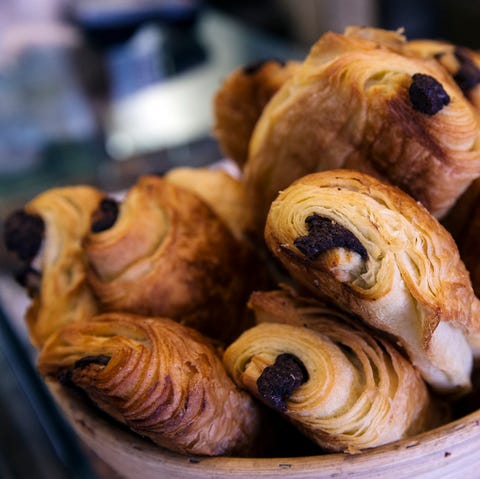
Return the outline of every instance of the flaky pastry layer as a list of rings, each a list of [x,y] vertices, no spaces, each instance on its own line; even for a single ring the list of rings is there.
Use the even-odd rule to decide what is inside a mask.
[[[245,454],[254,445],[259,425],[259,409],[247,393],[238,390],[228,376],[216,351],[208,340],[192,329],[165,318],[148,318],[127,314],[111,313],[97,316],[86,322],[78,322],[68,326],[49,339],[39,356],[38,367],[41,374],[60,380],[63,384],[82,389],[98,407],[134,431],[171,450],[188,454],[212,455]]]
[[[415,368],[387,341],[378,338],[338,311],[315,302],[296,299],[281,291],[254,294],[250,301],[260,323],[242,334],[224,353],[224,363],[235,381],[268,405],[272,403],[272,394],[286,403],[281,412],[321,446],[329,450],[353,452],[383,444],[412,435],[439,424],[439,410],[431,399],[424,383]],[[278,359],[286,354],[292,356],[303,365],[308,377],[305,381],[287,394],[284,388],[293,372],[277,367]]]
[[[371,325],[395,336],[428,382],[441,391],[469,388],[473,355],[465,337],[479,331],[478,299],[474,295],[467,270],[460,258],[457,247],[451,236],[427,210],[401,190],[360,172],[349,170],[332,170],[305,176],[280,193],[270,209],[265,231],[266,241],[269,247],[296,280],[308,288],[314,295],[328,299],[345,309],[353,311]]]
[[[271,203],[279,191],[298,178],[312,172],[338,168],[356,169],[373,175],[398,186],[420,201],[437,217],[443,216],[469,184],[480,172],[480,141],[479,116],[445,68],[436,61],[405,53],[401,47],[403,36],[395,44],[390,35],[371,34],[369,38],[362,30],[354,29],[343,35],[330,32],[323,35],[310,51],[309,55],[294,74],[269,101],[256,124],[249,146],[249,157],[245,167],[245,181],[254,206],[258,212],[258,224],[261,229]]]

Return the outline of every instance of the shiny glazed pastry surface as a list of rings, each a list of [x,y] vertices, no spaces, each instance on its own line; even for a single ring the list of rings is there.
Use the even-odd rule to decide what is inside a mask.
[[[148,318],[127,314],[110,313],[98,316],[87,322],[80,322],[67,326],[49,339],[39,357],[38,366],[42,374],[83,390],[98,407],[134,431],[171,450],[189,454],[212,455],[245,454],[254,443],[259,425],[259,413],[256,405],[248,394],[239,390],[227,375],[220,358],[211,344],[197,332],[174,321],[162,318]]]
[[[32,302],[26,314],[26,320],[31,341],[35,346],[40,347],[53,332],[68,323],[88,318],[97,312],[97,304],[86,279],[86,261],[82,245],[83,238],[89,231],[92,212],[98,207],[104,195],[96,189],[86,186],[74,186],[70,187],[53,188],[32,199],[22,210],[11,215],[5,225],[7,246],[18,254],[26,265],[21,281],[29,292]],[[30,245],[31,251],[24,251]]]
[[[480,172],[480,126],[478,114],[444,67],[434,60],[428,60],[412,54],[404,55],[401,36],[394,43],[395,33],[370,29],[369,39],[364,29],[349,29],[346,34],[325,33],[312,48],[308,56],[295,73],[269,101],[255,127],[249,146],[249,157],[245,167],[245,179],[253,204],[259,213],[258,223],[261,228],[271,202],[279,191],[296,179],[312,172],[338,168],[356,169],[373,175],[398,186],[420,201],[437,217],[444,215],[457,198]]]
[[[370,325],[394,335],[427,381],[438,390],[447,391],[469,388],[472,363],[472,353],[466,337],[479,331],[479,301],[474,295],[469,276],[451,236],[427,210],[398,188],[385,184],[368,175],[350,170],[333,170],[309,175],[295,182],[280,194],[271,207],[267,221],[265,235],[268,246],[296,280],[309,289],[315,295],[329,300],[357,314]]]
[[[296,299],[280,291],[265,293],[254,293],[250,301],[260,323],[242,334],[224,353],[224,363],[235,381],[265,403],[283,414],[319,445],[329,450],[353,452],[387,443],[422,431],[440,423],[440,410],[432,400],[418,372],[392,345],[368,332],[344,314],[315,302]],[[295,364],[287,364],[288,357],[302,367],[295,369]],[[297,376],[299,380],[294,385],[291,379]]]
[[[117,217],[107,228],[89,234],[85,239],[84,246],[89,265],[88,276],[92,288],[106,310],[133,312],[139,314],[170,317],[200,330],[207,335],[224,340],[241,329],[242,307],[248,294],[242,273],[242,247],[219,217],[195,194],[160,177],[144,176],[128,191],[123,202],[119,204]]]

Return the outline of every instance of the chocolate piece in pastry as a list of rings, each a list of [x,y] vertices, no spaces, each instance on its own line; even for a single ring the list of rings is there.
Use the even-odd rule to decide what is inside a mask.
[[[440,63],[449,73],[462,91],[465,97],[473,104],[476,109],[480,111],[480,55],[475,51],[465,47],[459,46],[443,41],[426,39],[422,40],[415,40],[408,42],[406,47],[408,51],[418,55],[426,59],[433,59]]]
[[[195,193],[202,198],[223,221],[230,229],[237,240],[242,241],[246,240],[251,234],[253,230],[253,216],[248,201],[244,185],[239,179],[235,178],[224,170],[216,168],[197,168],[179,167],[171,169],[168,173],[164,175],[165,179],[179,186],[187,189]]]
[[[255,293],[249,303],[263,322],[243,333],[224,353],[224,364],[237,384],[245,388],[266,404],[284,415],[321,446],[332,451],[355,452],[387,443],[419,433],[440,424],[443,408],[432,400],[419,373],[401,353],[387,341],[374,335],[338,311],[313,302],[294,299],[283,292]]]
[[[59,380],[65,385],[80,388],[101,409],[136,432],[169,449],[180,453],[210,455],[246,454],[255,443],[260,423],[259,408],[247,393],[240,391],[229,378],[216,351],[207,339],[194,330],[166,318],[147,318],[128,314],[108,313],[92,318],[87,322],[80,322],[67,326],[47,342],[38,359],[38,368],[42,375]]]
[[[298,180],[280,194],[271,207],[267,221],[265,235],[267,245],[289,271],[294,278],[318,297],[325,298],[346,310],[350,310],[372,326],[392,335],[405,350],[426,381],[439,391],[448,392],[468,390],[473,357],[466,336],[480,332],[479,300],[474,295],[469,276],[451,236],[424,207],[398,188],[383,183],[369,175],[351,170],[332,170],[312,174]]]
[[[245,166],[245,180],[252,203],[258,212],[258,227],[262,228],[270,205],[277,193],[296,179],[312,172],[338,168],[356,169],[373,175],[398,186],[420,201],[437,217],[444,215],[457,198],[480,172],[480,129],[479,116],[452,78],[438,62],[402,53],[398,46],[392,47],[392,40],[385,41],[382,35],[373,35],[374,41],[365,38],[348,29],[347,34],[325,33],[312,48],[307,58],[295,73],[269,101],[255,127],[250,144],[249,158]]]
[[[300,64],[294,61],[283,62],[275,60],[267,60],[236,69],[223,81],[214,98],[214,133],[224,154],[242,168],[247,159],[249,144],[253,129],[265,106],[278,89],[291,77]]]
[[[94,188],[86,186],[74,186],[70,187],[53,188],[40,194],[33,199],[21,210],[14,212],[6,219],[4,227],[5,242],[8,249],[14,252],[25,265],[18,278],[32,296],[32,302],[25,316],[31,342],[39,348],[52,333],[67,323],[88,318],[97,312],[97,304],[86,280],[86,268],[85,259],[81,243],[84,236],[90,229],[91,214],[99,205],[104,195]]]
[[[249,293],[249,287],[244,278],[243,247],[233,236],[229,229],[204,201],[195,194],[160,177],[144,176],[128,191],[125,198],[118,206],[118,214],[114,222],[110,221],[108,211],[102,228],[94,228],[85,238],[84,247],[88,262],[88,278],[92,288],[106,311],[125,311],[139,314],[170,317],[200,330],[209,336],[226,341],[243,329],[244,304]],[[97,211],[92,227],[102,223],[102,211]]]

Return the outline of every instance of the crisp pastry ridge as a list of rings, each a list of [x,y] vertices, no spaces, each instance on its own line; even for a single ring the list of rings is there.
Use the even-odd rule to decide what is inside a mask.
[[[98,306],[86,278],[86,261],[82,246],[82,240],[89,230],[92,213],[98,206],[104,196],[99,190],[88,186],[70,186],[49,189],[33,198],[22,210],[13,213],[5,223],[7,245],[19,254],[27,265],[21,280],[32,297],[32,301],[26,313],[26,321],[31,342],[39,348],[53,332],[68,323],[88,318],[98,311]],[[21,252],[27,243],[35,243],[33,249],[26,256]]]
[[[89,320],[68,325],[50,338],[40,353],[38,360],[38,369],[43,376],[83,390],[98,407],[134,431],[160,445],[181,453],[207,455],[245,454],[253,447],[258,431],[260,417],[258,407],[247,393],[238,389],[227,375],[220,357],[211,342],[196,331],[167,318],[150,318],[124,313],[105,313]]]
[[[339,311],[314,301],[295,298],[283,291],[253,293],[250,302],[259,323],[242,334],[224,353],[224,363],[235,381],[265,403],[278,410],[323,448],[334,451],[356,452],[416,434],[439,424],[445,411],[434,402],[418,372],[402,354],[386,340],[376,336]],[[306,370],[306,377],[292,386],[291,378],[302,371],[285,364],[285,357],[293,357]]]
[[[332,170],[305,176],[280,193],[271,206],[265,230],[265,238],[268,246],[295,279],[318,297],[325,298],[358,315],[370,325],[394,335],[426,380],[439,391],[449,392],[469,389],[472,364],[472,352],[465,338],[479,331],[479,301],[474,295],[469,276],[451,236],[425,208],[399,189],[358,171],[348,170]]]
[[[394,32],[370,35],[347,29],[346,34],[325,33],[313,47],[305,60],[290,79],[277,92],[266,105],[255,127],[249,146],[249,156],[245,168],[245,181],[253,204],[259,212],[258,227],[262,228],[270,205],[278,192],[296,179],[312,172],[338,168],[357,169],[399,186],[425,205],[435,216],[442,217],[480,171],[479,116],[445,68],[436,61],[405,53],[401,36],[395,43]]]
[[[89,281],[103,308],[108,311],[126,311],[145,315],[166,316],[198,329],[204,333],[217,339],[226,340],[243,328],[243,306],[249,293],[242,274],[243,262],[242,247],[219,217],[197,195],[158,176],[141,177],[118,206],[118,215],[103,229],[92,232],[85,237],[84,246],[89,266],[87,273]]]
[[[290,60],[286,62],[270,59],[243,66],[235,69],[223,80],[216,93],[213,100],[213,107],[214,125],[213,132],[224,155],[234,161],[242,169],[247,160],[249,143],[254,128],[265,106],[278,89],[290,78],[299,66],[299,62]]]

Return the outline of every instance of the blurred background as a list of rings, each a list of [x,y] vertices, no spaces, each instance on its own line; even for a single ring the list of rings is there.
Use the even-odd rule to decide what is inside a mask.
[[[480,48],[476,27],[480,16],[480,2],[463,0],[242,0],[0,0],[0,172],[1,218],[15,203],[21,203],[41,189],[59,183],[88,181],[109,189],[126,187],[139,172],[166,170],[176,164],[204,164],[218,159],[220,155],[211,136],[211,98],[223,78],[236,66],[270,57],[301,59],[322,33],[328,30],[341,31],[350,23],[396,29],[404,26],[408,38],[442,38],[473,48]]]
[[[408,38],[438,38],[476,49],[480,49],[480,1],[454,0],[92,0],[0,0],[0,232],[3,218],[39,192],[53,186],[86,183],[111,191],[127,188],[141,173],[162,172],[179,165],[206,165],[221,159],[221,154],[212,135],[212,97],[224,77],[237,66],[268,58],[302,59],[321,34],[328,30],[341,31],[350,23],[393,29],[404,27]],[[11,278],[12,265],[2,241],[0,245],[0,348],[0,477],[7,478],[34,477],[115,477],[112,473],[82,448],[56,410],[34,371],[34,355],[25,333],[22,318],[27,301]]]

